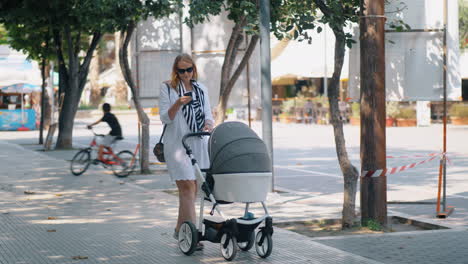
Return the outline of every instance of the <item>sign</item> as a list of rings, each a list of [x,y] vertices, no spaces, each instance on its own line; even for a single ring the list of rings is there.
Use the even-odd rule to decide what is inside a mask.
[[[0,130],[6,130],[15,131],[21,129],[27,128],[28,130],[32,130],[36,129],[35,115],[35,111],[32,109],[23,109],[25,110],[18,109],[14,110],[0,109]]]

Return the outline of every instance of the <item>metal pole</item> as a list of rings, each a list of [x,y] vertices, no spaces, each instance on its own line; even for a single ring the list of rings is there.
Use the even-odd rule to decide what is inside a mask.
[[[443,109],[444,107],[443,116],[443,157],[443,211],[446,212],[446,157],[445,157],[447,150],[447,15],[448,9],[447,4],[447,0],[444,0],[443,21],[444,25],[443,44]]]
[[[270,0],[260,0],[260,44],[261,66],[261,91],[262,113],[262,131],[263,139],[265,142],[272,162],[271,166],[273,175],[272,180],[272,192],[274,189],[274,180],[273,157],[272,116],[272,96],[271,73],[270,43]]]
[[[248,122],[250,129],[251,127],[251,99],[250,74],[250,69],[249,64],[250,66],[250,61],[248,61],[246,65],[246,72],[247,86],[248,112]],[[245,35],[246,45],[248,44],[248,38],[247,34]]]
[[[51,93],[50,99],[51,109],[50,123],[51,125],[56,123],[55,120],[55,112],[56,108],[55,105],[56,103],[54,89],[54,63],[52,60],[50,63],[50,80],[49,85]],[[50,129],[50,126],[49,127]]]
[[[45,92],[46,88],[45,83],[45,72],[46,68],[45,66],[46,60],[44,59],[42,59],[42,66],[41,64],[42,69],[41,74],[42,78],[41,95],[41,111],[39,133],[39,144],[43,145],[43,135],[44,123],[45,103]],[[40,113],[36,113],[36,115],[38,114]]]
[[[324,73],[324,97],[328,97],[328,86],[327,61],[327,36],[326,31],[327,33],[327,27],[325,23],[324,25],[324,31],[323,29],[324,35]]]
[[[363,15],[360,20],[361,96],[361,211],[362,223],[365,224],[370,220],[378,221],[382,226],[387,224],[386,168],[385,102],[385,41],[384,30],[385,32],[384,0],[361,0],[361,10],[363,10]]]

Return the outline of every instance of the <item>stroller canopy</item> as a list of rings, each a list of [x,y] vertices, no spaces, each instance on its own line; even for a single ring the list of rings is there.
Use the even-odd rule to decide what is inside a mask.
[[[215,128],[210,138],[208,147],[212,174],[238,173],[259,172],[271,172],[271,161],[265,144],[257,135],[253,130],[243,123],[239,122],[225,122]]]

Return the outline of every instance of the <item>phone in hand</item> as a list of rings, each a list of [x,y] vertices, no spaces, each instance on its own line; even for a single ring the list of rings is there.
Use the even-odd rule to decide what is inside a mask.
[[[184,96],[187,96],[192,97],[192,92],[188,92],[184,93]],[[186,104],[190,104],[193,102],[191,101],[188,103]]]

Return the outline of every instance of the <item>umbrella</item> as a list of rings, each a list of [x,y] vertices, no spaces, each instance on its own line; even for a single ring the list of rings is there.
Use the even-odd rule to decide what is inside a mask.
[[[18,83],[14,84],[5,86],[0,86],[0,91],[4,93],[24,93],[39,92],[41,91],[41,87],[38,85],[31,84],[27,83]]]

